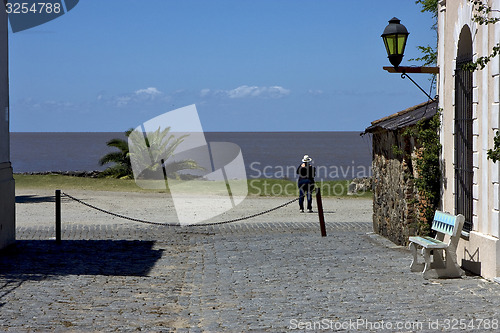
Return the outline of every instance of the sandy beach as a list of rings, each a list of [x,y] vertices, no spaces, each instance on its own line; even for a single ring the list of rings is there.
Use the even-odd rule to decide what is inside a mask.
[[[138,219],[162,223],[177,223],[178,219],[172,200],[167,194],[157,193],[144,193],[71,190],[66,192],[70,195],[102,209],[115,213]],[[55,219],[55,210],[54,191],[35,189],[17,189],[16,194],[16,223],[17,227],[42,226],[53,226]],[[323,198],[323,207],[326,222],[372,222],[372,199],[349,198]],[[106,214],[83,205],[63,195],[61,212],[63,224],[97,224],[101,225],[112,224],[127,225],[136,224],[139,228],[142,224]],[[229,211],[204,222],[219,222],[249,216],[276,207],[294,199],[290,197],[265,197],[249,196],[240,204]],[[300,213],[297,201],[286,206],[266,214],[251,218],[237,223],[274,222],[309,222],[318,220],[318,214]],[[197,197],[186,197],[187,202],[195,202]],[[314,200],[313,208],[316,213],[316,204]]]

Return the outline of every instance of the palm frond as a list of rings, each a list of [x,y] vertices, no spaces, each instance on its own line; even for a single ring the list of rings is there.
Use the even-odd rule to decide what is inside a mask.
[[[123,160],[123,154],[120,152],[112,152],[103,156],[99,161],[99,163],[101,166],[109,163],[113,163],[121,164]]]
[[[122,139],[114,138],[116,139],[112,139],[107,142],[106,145],[110,147],[114,147],[117,148],[123,152],[128,152],[128,142]]]

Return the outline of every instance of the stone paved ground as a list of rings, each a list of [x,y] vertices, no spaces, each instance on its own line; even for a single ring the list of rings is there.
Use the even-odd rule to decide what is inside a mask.
[[[14,248],[0,253],[0,330],[16,332],[72,331],[77,332],[97,331],[208,332],[365,331],[429,332],[466,328],[470,331],[498,331],[500,306],[500,285],[474,276],[467,276],[461,279],[424,280],[421,275],[409,271],[410,255],[407,250],[392,245],[369,233],[371,226],[368,222],[327,223],[328,237],[320,237],[317,223],[286,223],[274,222],[230,224],[212,227],[194,227],[172,228],[132,224],[126,225],[67,225],[63,232],[63,242],[59,245],[50,239],[55,231],[48,227],[18,227],[18,241]]]

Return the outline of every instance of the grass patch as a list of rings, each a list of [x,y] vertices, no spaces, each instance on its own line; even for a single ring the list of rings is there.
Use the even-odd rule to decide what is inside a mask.
[[[136,184],[134,180],[126,179],[102,178],[87,178],[53,174],[54,175],[35,175],[15,174],[16,188],[20,189],[73,190],[109,191],[126,192],[139,192],[166,193],[162,183],[158,181],[159,189],[143,189]],[[248,189],[248,195],[257,196],[284,197],[291,197],[298,196],[298,190],[296,182],[291,180],[262,178],[260,179],[251,179],[247,181]],[[208,181],[194,181],[178,183],[170,181],[168,185],[176,186],[177,191],[190,194],[202,193],[205,191],[211,191],[211,193],[225,194],[227,190],[225,183],[220,183]],[[368,192],[352,196],[347,196],[347,191],[350,181],[344,180],[338,180],[334,181],[321,181],[316,183],[316,187],[321,187],[321,192],[323,197],[351,197],[372,198],[372,192]],[[231,186],[233,190],[240,186],[244,186],[244,183],[232,181]]]
[[[136,185],[134,180],[124,179],[100,178],[90,178],[69,176],[53,174],[54,175],[33,175],[15,174],[14,176],[16,188],[23,189],[45,189],[49,190],[62,189],[60,190],[69,189],[103,191],[143,192],[148,191],[142,189]]]
[[[253,179],[248,180],[249,190],[249,195],[266,196],[298,196],[299,193],[296,181],[279,179]],[[372,193],[371,191],[350,196],[347,195],[348,189],[350,182],[349,180],[334,180],[332,181],[320,181],[316,182],[315,186],[320,188],[321,190],[322,197],[353,197],[372,198]]]

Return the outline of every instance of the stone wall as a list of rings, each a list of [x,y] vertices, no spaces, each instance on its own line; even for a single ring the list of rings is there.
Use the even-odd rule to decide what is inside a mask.
[[[372,191],[373,189],[373,181],[372,177],[365,177],[363,178],[356,178],[352,180],[348,187],[347,195],[351,196],[353,195],[362,194],[368,191]]]
[[[408,237],[416,234],[418,227],[418,196],[413,177],[415,177],[415,163],[412,155],[416,144],[412,138],[402,136],[403,130],[389,131],[383,130],[373,133],[373,159],[372,163],[373,171],[373,228],[375,232],[389,239],[399,245],[407,245]]]

